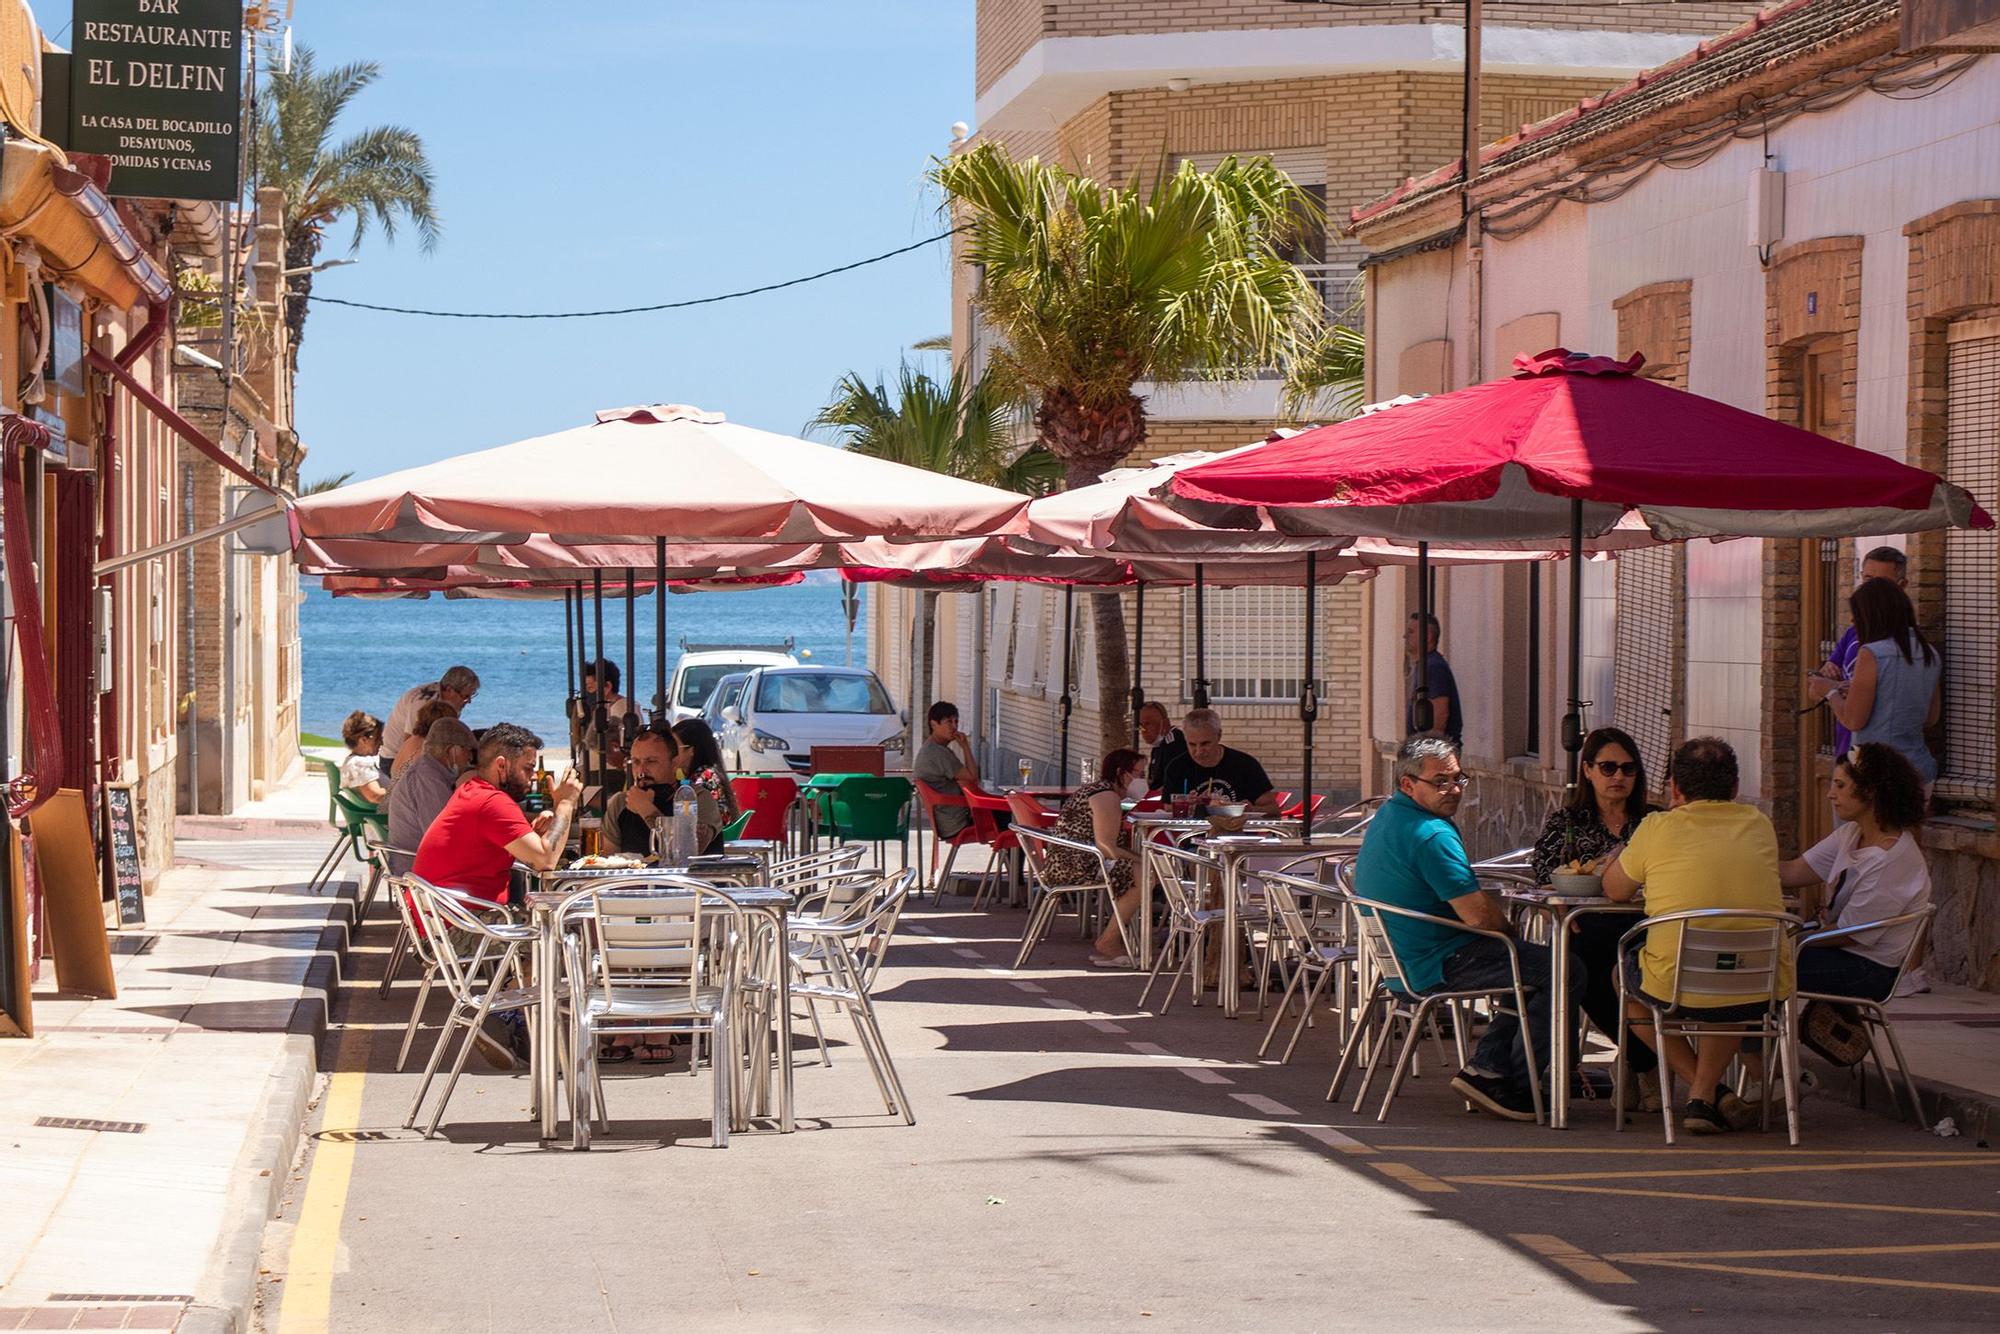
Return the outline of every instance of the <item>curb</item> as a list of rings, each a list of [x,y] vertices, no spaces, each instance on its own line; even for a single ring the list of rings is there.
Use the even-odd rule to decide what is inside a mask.
[[[324,837],[330,827],[326,819],[181,815],[176,817],[174,829],[175,838],[196,840],[234,837],[277,838],[305,835]]]
[[[1945,1118],[1953,1119],[1960,1137],[1977,1148],[1989,1148],[2000,1135],[2000,1095],[1970,1090],[1913,1072],[1913,1077],[1927,1120],[1923,1133],[1932,1134],[1932,1128]],[[1886,1085],[1871,1059],[1854,1068],[1837,1067],[1802,1047],[1803,1068],[1812,1071],[1818,1080],[1818,1093],[1914,1128],[1902,1088]]]
[[[232,1173],[227,1195],[227,1225],[192,1302],[181,1314],[175,1327],[178,1334],[245,1334],[253,1328],[262,1247],[267,1225],[279,1208],[290,1168],[298,1152],[318,1080],[320,1051],[325,1037],[330,1009],[357,924],[359,882],[349,879],[338,882],[333,896],[346,907],[324,926],[305,983],[293,1007],[283,1051]]]

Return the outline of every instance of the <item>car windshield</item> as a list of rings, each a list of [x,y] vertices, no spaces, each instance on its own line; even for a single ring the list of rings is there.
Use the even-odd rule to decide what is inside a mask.
[[[681,675],[681,685],[676,703],[684,707],[699,709],[714,691],[717,684],[725,677],[742,670],[742,664],[723,662],[711,664],[690,666]]]
[[[833,674],[773,673],[762,676],[756,698],[756,710],[761,713],[874,714],[893,714],[891,702],[875,677],[862,674]]]

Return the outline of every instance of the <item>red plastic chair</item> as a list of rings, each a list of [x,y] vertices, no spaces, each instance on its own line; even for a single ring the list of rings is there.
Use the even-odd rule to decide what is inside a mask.
[[[951,874],[958,851],[968,844],[992,845],[1000,831],[988,808],[974,806],[969,799],[970,791],[955,795],[943,793],[921,780],[915,780],[915,788],[933,833],[930,851],[929,877],[935,899],[940,899]],[[957,833],[947,838],[938,836],[936,812],[942,808],[967,809],[971,822]],[[997,850],[989,858],[986,876],[990,878],[998,857]],[[940,846],[950,850],[944,857],[942,877],[939,870]]]
[[[1008,794],[1006,800],[1015,824],[1035,829],[1051,829],[1056,822],[1056,814],[1050,811],[1032,796],[1018,793]]]
[[[740,810],[751,812],[751,817],[738,837],[747,840],[768,840],[787,843],[791,813],[800,789],[796,781],[788,776],[746,777],[732,779],[731,788]]]
[[[967,790],[965,797],[976,821],[984,819],[995,827],[989,845],[992,850],[986,874],[972,904],[974,909],[979,908],[997,888],[999,883],[998,868],[1006,864],[1011,854],[1018,852],[1023,846],[1011,827],[1000,827],[1001,817],[1012,819],[1013,811],[1010,799],[976,789]]]
[[[1328,798],[1322,794],[1315,794],[1311,800],[1310,812],[1308,813],[1303,802],[1295,802],[1291,792],[1279,792],[1280,815],[1284,818],[1293,819],[1305,817],[1308,829],[1313,820],[1317,819],[1319,813]]]

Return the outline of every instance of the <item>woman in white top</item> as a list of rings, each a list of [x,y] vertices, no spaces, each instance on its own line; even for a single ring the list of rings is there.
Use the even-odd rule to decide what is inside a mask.
[[[379,720],[362,710],[356,710],[344,721],[341,734],[350,752],[340,765],[341,786],[366,802],[379,804],[387,793],[380,776],[380,749],[384,727]]]
[[[1916,912],[1929,903],[1931,890],[1925,859],[1914,835],[1925,814],[1924,783],[1916,769],[1897,749],[1881,742],[1864,742],[1837,762],[1830,788],[1834,813],[1845,823],[1799,858],[1780,864],[1782,884],[1803,890],[1801,915],[1820,918],[1830,928],[1845,928]],[[1919,923],[1912,923],[1845,938],[1839,945],[1801,949],[1797,962],[1797,990],[1886,1001]]]

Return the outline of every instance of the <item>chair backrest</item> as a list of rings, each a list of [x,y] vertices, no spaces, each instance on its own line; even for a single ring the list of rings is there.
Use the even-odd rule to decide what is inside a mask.
[[[1474,872],[1497,871],[1526,871],[1531,867],[1535,847],[1531,845],[1512,850],[1471,864]]]
[[[1017,833],[1031,879],[1039,886],[1045,889],[1056,887],[1047,877],[1048,858],[1054,848],[1063,848],[1087,855],[1097,855],[1096,845],[1059,836],[1047,829],[1017,827]]]
[[[666,876],[635,882],[621,880],[591,888],[588,926],[596,941],[593,957],[597,982],[613,1002],[621,996],[684,992],[691,1003],[701,988],[725,979],[744,935],[741,909],[713,889],[689,878]]]
[[[870,746],[838,745],[816,746],[810,748],[809,762],[811,770],[816,773],[840,773],[882,776],[885,768],[885,748],[879,745]]]
[[[1799,940],[1799,948],[1837,944],[1850,948],[1870,937],[1879,939],[1886,933],[1905,926],[1915,925],[1896,966],[1896,984],[1900,984],[1903,974],[1922,959],[1924,946],[1937,911],[1936,904],[1929,904],[1912,912],[1846,927],[1815,932]]]
[[[857,909],[857,905],[866,903],[885,878],[881,872],[865,868],[835,871],[791,881],[784,886],[795,894],[795,915],[815,915],[829,920],[840,921],[850,918]]]
[[[1009,793],[1005,799],[1017,827],[1046,830],[1054,827],[1057,817],[1031,795],[1020,793]]]
[[[436,963],[440,977],[457,1002],[475,1004],[479,999],[474,982],[488,960],[518,948],[518,940],[510,942],[495,927],[446,892],[413,874],[404,877],[415,919],[423,928],[422,934],[432,942],[428,960]],[[453,942],[453,932],[474,943],[469,954]]]
[[[881,840],[901,837],[908,831],[908,804],[913,791],[909,780],[858,775],[844,780],[833,790],[832,807],[835,824],[843,836],[863,840]]]
[[[1327,832],[1335,836],[1351,836],[1365,831],[1387,798],[1383,796],[1373,796],[1356,801],[1327,817]]]
[[[1661,998],[1671,1009],[1698,997],[1712,1002],[1715,997],[1735,998],[1742,1004],[1775,997],[1780,969],[1792,946],[1791,933],[1804,924],[1789,913],[1726,909],[1681,911],[1647,918],[1638,925],[1647,929],[1647,936],[1664,927],[1677,928],[1672,994]]]
[[[915,868],[907,868],[895,876],[882,878],[860,921],[856,941],[852,948],[859,972],[856,982],[862,992],[870,990],[880,969],[903,909],[916,880]]]
[[[956,796],[944,793],[922,780],[914,780],[914,788],[925,813],[926,822],[936,829],[936,811],[939,806],[962,808],[968,812],[969,822],[967,827],[976,841],[990,843],[997,829],[989,814],[974,804],[972,793],[966,792]]]
[[[1410,992],[1403,966],[1398,959],[1381,910],[1394,912],[1393,908],[1356,897],[1354,915],[1361,947],[1374,970],[1392,990]]]
[[[851,868],[859,864],[867,850],[859,846],[849,846],[784,859],[774,864],[771,878],[775,886],[784,887],[819,875]]]
[[[755,810],[746,808],[734,819],[724,826],[716,837],[724,843],[742,838],[745,830],[751,822],[755,814]]]
[[[739,777],[732,780],[731,789],[740,810],[750,813],[751,818],[738,837],[752,839],[780,841],[784,838],[791,809],[798,797],[799,785],[790,776]]]
[[[1200,854],[1170,843],[1149,843],[1141,853],[1151,859],[1153,881],[1161,889],[1174,913],[1181,916],[1191,916],[1200,906],[1200,883],[1204,875],[1214,871],[1216,864]]]
[[[333,796],[333,804],[340,815],[335,824],[354,838],[378,843],[387,839],[387,816],[381,807],[355,796],[351,791],[337,788]]]
[[[979,842],[991,844],[1000,839],[1007,846],[1012,846],[1012,841],[1001,827],[997,817],[1002,814],[1012,816],[1012,805],[1008,798],[972,787],[963,794],[973,819]]]

